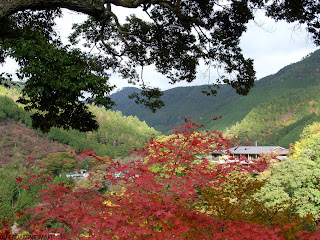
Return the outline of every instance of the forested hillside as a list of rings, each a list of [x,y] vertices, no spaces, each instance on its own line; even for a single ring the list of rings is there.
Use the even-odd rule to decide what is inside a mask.
[[[163,98],[166,106],[154,114],[127,98],[128,94],[138,90],[133,88],[125,89],[111,96],[117,104],[116,109],[120,110],[125,115],[136,115],[141,119],[145,120],[147,124],[156,128],[164,132],[170,131],[172,126],[180,124],[185,117],[200,122],[204,122],[217,116],[221,116],[221,120],[213,121],[206,126],[210,129],[216,129],[225,132],[228,127],[228,134],[240,137],[245,142],[249,143],[257,140],[262,144],[280,144],[288,147],[290,143],[296,141],[303,128],[306,120],[309,123],[314,116],[309,114],[318,114],[318,103],[317,90],[320,85],[320,50],[309,55],[299,62],[285,67],[275,74],[266,77],[256,82],[255,86],[247,96],[238,96],[229,86],[221,85],[216,97],[207,97],[199,91],[206,86],[184,87],[176,88],[165,91]],[[292,135],[294,138],[290,139]]]
[[[21,161],[29,157],[33,157],[39,159],[45,157],[50,153],[62,151],[70,151],[72,147],[50,140],[41,133],[35,131],[30,128],[31,124],[30,114],[27,113],[12,100],[12,98],[16,99],[17,93],[14,89],[10,90],[1,87],[0,90],[0,165],[7,164],[17,161]]]
[[[270,102],[266,102],[251,110],[243,120],[230,128],[226,132],[230,138],[237,137],[242,144],[251,145],[256,141],[258,141],[259,145],[280,145],[288,148],[290,144],[298,140],[304,126],[315,121],[320,121],[319,115],[318,117],[320,96],[319,95],[320,86],[304,88],[288,92],[282,96],[272,98]]]
[[[67,131],[62,129],[53,128],[47,135],[49,139],[53,139],[71,146],[76,149],[84,150],[87,149],[94,149],[98,155],[107,156],[114,158],[128,156],[130,152],[137,148],[142,148],[144,144],[150,137],[154,137],[161,134],[153,128],[151,128],[144,122],[139,121],[138,117],[128,116],[129,117],[122,116],[122,113],[118,111],[105,110],[96,106],[91,106],[90,109],[96,116],[99,124],[99,128],[97,131],[84,133],[76,130],[71,130]]]
[[[142,105],[138,105],[132,100],[128,98],[128,95],[140,90],[136,88],[126,88],[110,96],[117,105],[113,108],[120,111],[125,115],[135,115],[140,119],[146,120],[147,124],[164,133],[165,133],[173,129],[171,127],[183,124],[185,118],[197,120],[210,115],[210,118],[219,114],[218,110],[223,112],[223,109],[228,109],[229,104],[235,99],[239,97],[232,89],[230,86],[225,85],[220,87],[216,96],[214,97],[207,96],[200,92],[207,87],[205,86],[179,87],[164,91],[162,99],[166,105],[155,113],[153,113]],[[242,116],[244,112],[240,111],[240,115]]]
[[[85,133],[74,130],[66,130],[54,128],[48,133],[44,135],[39,131],[35,131],[31,129],[31,121],[30,114],[24,111],[22,106],[20,106],[12,100],[17,99],[18,91],[14,88],[7,89],[0,86],[0,143],[3,147],[2,150],[6,149],[6,152],[1,151],[0,156],[7,161],[11,161],[14,156],[18,155],[24,157],[28,155],[30,148],[42,148],[42,142],[46,137],[46,142],[55,141],[71,146],[75,150],[79,150],[94,149],[98,155],[112,157],[112,158],[128,156],[130,152],[136,148],[141,148],[145,142],[151,137],[159,135],[161,133],[150,127],[144,122],[141,122],[137,117],[127,116],[129,117],[122,116],[121,112],[107,111],[102,108],[94,106],[90,106],[90,110],[96,115],[100,127],[98,131]],[[26,148],[18,147],[20,141]],[[41,149],[40,152],[35,154],[41,155]],[[32,139],[33,135],[37,139]],[[15,139],[15,143],[13,143],[12,139]],[[48,149],[48,153],[51,151]]]

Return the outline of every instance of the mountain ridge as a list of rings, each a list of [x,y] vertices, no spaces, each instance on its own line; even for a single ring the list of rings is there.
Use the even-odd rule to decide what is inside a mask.
[[[272,102],[274,98],[278,98],[286,94],[297,94],[297,90],[320,85],[320,49],[310,54],[300,61],[289,65],[281,69],[276,73],[265,77],[256,82],[254,87],[247,96],[243,96],[237,95],[231,87],[226,85],[221,85],[216,96],[211,98],[204,95],[200,95],[201,89],[206,86],[193,86],[173,88],[165,91],[162,99],[167,105],[154,114],[143,106],[137,105],[125,96],[126,91],[132,93],[135,89],[129,88],[112,95],[111,98],[115,101],[117,105],[114,109],[120,111],[125,115],[136,115],[140,119],[146,121],[148,125],[164,133],[168,133],[172,127],[181,124],[184,118],[189,118],[200,123],[205,122],[217,116],[222,116],[222,119],[208,123],[206,128],[223,131],[229,128],[240,122],[254,109],[260,105]]]

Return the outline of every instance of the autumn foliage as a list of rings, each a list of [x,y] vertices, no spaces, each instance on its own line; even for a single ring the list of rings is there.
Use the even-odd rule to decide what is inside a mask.
[[[34,234],[42,234],[57,233],[57,238],[66,239],[267,239],[317,239],[317,233],[312,217],[302,219],[294,215],[294,210],[267,209],[253,197],[254,193],[259,190],[263,183],[255,180],[253,175],[263,171],[266,167],[266,162],[262,159],[252,162],[248,162],[244,159],[223,164],[211,164],[205,156],[210,155],[211,150],[219,150],[229,147],[229,142],[220,133],[213,131],[195,134],[201,127],[190,121],[186,120],[186,124],[179,128],[175,128],[174,136],[164,141],[159,141],[152,139],[147,143],[144,149],[135,153],[140,156],[139,160],[125,164],[114,163],[109,166],[105,179],[115,184],[120,181],[124,187],[122,193],[108,192],[102,195],[99,191],[77,188],[73,188],[69,185],[57,184],[49,184],[46,189],[41,191],[40,204],[24,213],[33,215],[28,224],[28,230]],[[44,175],[27,179],[35,184],[43,184]],[[24,184],[25,178],[18,181]]]

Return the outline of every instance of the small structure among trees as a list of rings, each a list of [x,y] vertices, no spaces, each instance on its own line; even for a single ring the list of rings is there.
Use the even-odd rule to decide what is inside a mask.
[[[81,170],[78,172],[68,173],[67,172],[66,177],[70,178],[68,177],[72,177],[74,179],[82,179],[87,178],[89,177],[89,173],[85,170]]]
[[[246,157],[248,160],[255,159],[259,158],[261,155],[270,154],[277,156],[277,159],[281,160],[285,159],[288,154],[289,154],[289,150],[279,146],[239,146],[237,147],[233,147],[227,150],[215,151],[212,154],[213,158],[217,158],[217,156],[220,160],[222,155],[226,155],[231,156],[235,158]]]

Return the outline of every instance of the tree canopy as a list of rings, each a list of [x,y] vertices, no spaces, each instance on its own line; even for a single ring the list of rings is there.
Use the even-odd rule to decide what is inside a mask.
[[[267,16],[277,20],[306,24],[308,30],[312,35],[316,44],[320,43],[319,2],[311,0],[248,0],[244,1],[182,0],[58,0],[43,1],[39,0],[11,1],[0,1],[0,64],[9,56],[13,58],[19,63],[19,78],[26,80],[19,102],[26,104],[26,110],[33,111],[33,126],[47,132],[52,126],[78,129],[82,131],[97,129],[98,124],[82,100],[112,109],[113,103],[108,95],[114,87],[108,81],[110,74],[117,73],[124,79],[131,83],[140,85],[142,92],[131,96],[138,103],[142,103],[153,111],[163,106],[160,89],[147,85],[143,79],[143,68],[149,65],[154,65],[157,71],[166,76],[171,83],[182,81],[192,82],[196,77],[197,67],[202,61],[206,64],[221,69],[223,73],[216,82],[230,84],[239,94],[246,95],[253,86],[255,77],[252,59],[245,58],[239,45],[241,36],[246,30],[246,24],[255,18],[255,11],[260,8]],[[87,14],[88,18],[84,23],[74,25],[74,31],[70,36],[70,45],[64,45],[54,27],[54,18],[62,16],[61,7]],[[144,20],[134,15],[128,16],[124,24],[120,24],[114,6],[120,6],[126,8],[141,8],[150,20]],[[83,39],[88,51],[77,49],[77,42]],[[3,85],[10,76],[1,73],[0,81]],[[216,90],[209,87],[203,93],[214,94]],[[100,54],[90,52],[95,47]],[[84,93],[90,93],[89,97]]]

